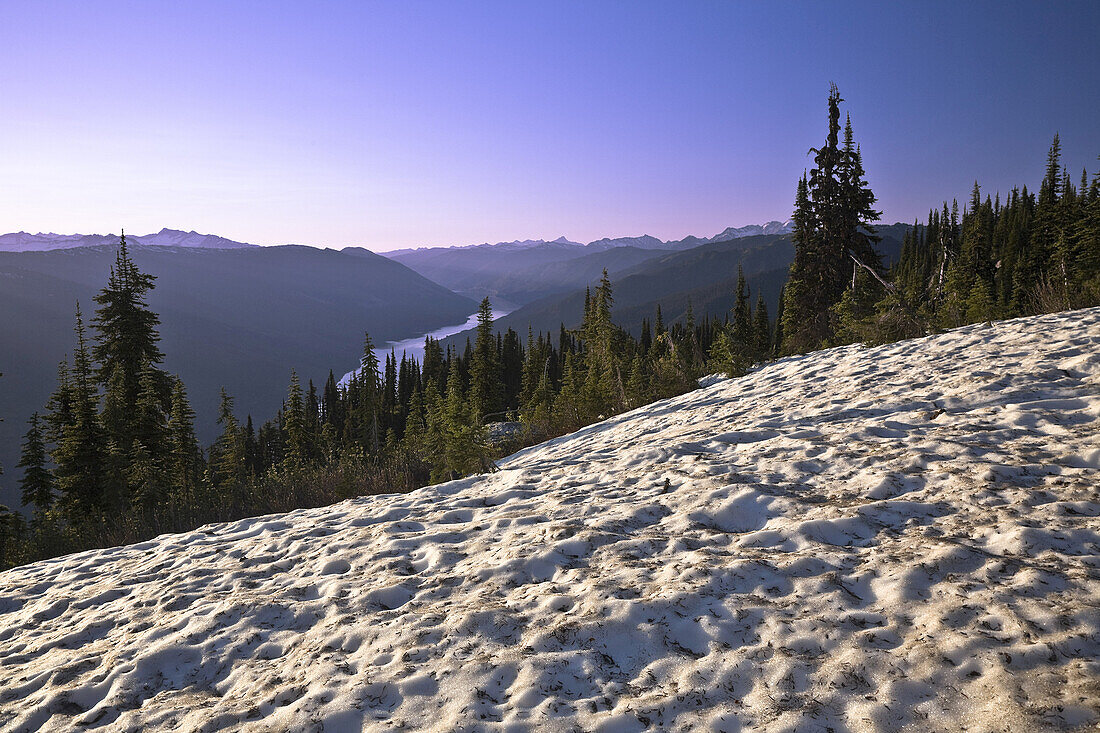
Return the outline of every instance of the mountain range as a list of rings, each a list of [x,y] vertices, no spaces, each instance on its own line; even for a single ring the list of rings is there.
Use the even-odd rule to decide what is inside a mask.
[[[757,236],[785,234],[791,232],[792,222],[773,221],[762,225],[751,225],[738,228],[731,227],[712,237],[689,236],[682,239],[665,241],[649,235],[634,237],[605,238],[582,244],[561,237],[555,240],[530,240],[463,246],[396,250],[382,253],[455,292],[477,299],[488,296],[496,303],[512,309],[554,294],[584,286],[605,269],[616,271],[674,251],[689,250],[704,245]]]
[[[494,323],[499,330],[513,329],[525,338],[529,326],[535,332],[556,333],[560,327],[577,328],[583,317],[584,289],[595,286],[606,267],[614,291],[614,322],[638,335],[643,319],[652,319],[659,304],[666,324],[685,319],[689,308],[700,321],[705,316],[723,318],[734,306],[738,269],[743,268],[754,306],[758,293],[763,295],[772,319],[776,316],[779,296],[795,252],[789,233],[761,234],[711,242],[684,249],[646,251],[623,247],[580,256],[574,259],[520,271],[531,283],[529,293],[521,293],[522,278],[513,273],[499,272],[490,280],[488,271],[481,271],[484,281],[508,286],[499,288],[507,295],[517,294],[522,303]],[[909,225],[899,223],[875,228],[881,240],[877,246],[886,266],[895,262],[900,254],[902,238]],[[463,331],[444,340],[461,348],[473,331]],[[537,288],[541,288],[541,297],[531,298]]]
[[[0,235],[0,252],[48,251],[53,250],[117,244],[120,237],[115,234],[97,235],[16,232]],[[127,235],[128,242],[136,245],[181,247],[211,249],[232,249],[256,247],[256,245],[239,242],[214,235],[210,235],[164,228],[158,232],[142,236]]]

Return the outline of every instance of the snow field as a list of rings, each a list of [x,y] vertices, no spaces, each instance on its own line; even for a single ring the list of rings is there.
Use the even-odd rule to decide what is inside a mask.
[[[327,507],[253,519],[42,562],[0,574],[0,730],[475,730],[714,731],[1041,730],[1094,729],[1100,709],[1100,308],[967,328],[880,348],[844,347],[774,362],[747,375],[643,408],[508,457],[499,472],[392,496],[362,498]]]

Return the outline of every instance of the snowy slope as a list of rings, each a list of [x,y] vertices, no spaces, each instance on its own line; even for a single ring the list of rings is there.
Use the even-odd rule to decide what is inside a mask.
[[[497,473],[420,490],[218,526],[121,548],[85,553],[0,573],[0,729],[106,726],[109,730],[529,730],[867,730],[1025,731],[1094,726],[1100,717],[1100,309],[967,328],[879,348],[846,347],[790,359],[614,419],[511,456]]]

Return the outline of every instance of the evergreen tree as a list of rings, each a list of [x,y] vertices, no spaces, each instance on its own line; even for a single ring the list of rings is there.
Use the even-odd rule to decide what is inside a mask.
[[[321,419],[326,426],[330,426],[337,431],[343,427],[346,419],[344,412],[344,404],[333,372],[330,370],[322,392],[321,407]]]
[[[110,388],[108,398],[118,406],[117,410],[105,411],[103,416],[104,428],[113,444],[124,450],[133,442],[135,427],[127,412],[137,404],[142,387],[143,371],[155,397],[164,411],[169,410],[172,379],[158,366],[164,359],[159,347],[158,316],[149,309],[145,301],[148,292],[154,288],[155,277],[140,271],[133,262],[123,235],[119,243],[115,262],[111,269],[108,284],[94,297],[99,306],[93,323],[97,336],[93,354],[99,365],[96,373],[99,384]]]
[[[1038,310],[1034,300],[1037,285],[1044,281],[1048,268],[1044,266],[1049,260],[1059,234],[1058,205],[1062,180],[1060,173],[1061,143],[1056,133],[1048,152],[1046,170],[1040,188],[1029,239],[1026,246],[1017,258],[1013,286],[1013,304],[1018,311],[1032,313]]]
[[[513,329],[509,328],[504,334],[501,343],[501,367],[503,376],[502,382],[504,402],[503,408],[509,410],[517,410],[522,390],[525,359],[519,336]]]
[[[758,296],[753,316],[752,340],[754,348],[754,359],[759,361],[768,358],[771,352],[771,327],[766,304],[762,292]]]
[[[219,416],[217,422],[222,428],[222,433],[216,440],[210,451],[210,468],[212,476],[212,482],[217,489],[222,501],[228,502],[230,506],[238,506],[244,499],[246,472],[244,436],[239,423],[233,412],[234,399],[222,388],[220,392]]]
[[[382,385],[378,359],[375,353],[372,339],[369,333],[365,333],[363,352],[360,369],[355,382],[357,403],[355,413],[355,418],[358,425],[358,438],[360,444],[369,455],[375,456],[379,455],[381,444],[381,429],[380,418]]]
[[[287,447],[286,460],[294,467],[303,467],[309,458],[306,416],[302,390],[296,372],[292,369],[285,414],[285,429],[287,438]]]
[[[82,315],[78,304],[76,314],[77,347],[70,377],[69,398],[71,403],[72,421],[64,427],[58,446],[54,452],[58,488],[70,522],[79,524],[88,521],[106,509],[105,490],[107,475],[107,439],[97,411],[97,393],[93,379],[92,363],[88,350]]]
[[[778,357],[784,340],[784,333],[783,329],[784,319],[784,305],[785,301],[786,283],[780,291],[778,302],[775,325],[775,330],[772,342],[773,346],[770,356],[774,357]]]
[[[305,396],[304,405],[305,413],[306,451],[308,460],[315,461],[322,457],[320,448],[321,440],[320,407],[320,400],[312,378],[308,384],[308,390]]]
[[[21,500],[24,505],[34,507],[36,520],[42,518],[54,503],[54,481],[52,473],[48,470],[46,447],[43,429],[39,414],[34,412],[28,422],[30,427],[25,436],[20,460],[16,467],[24,469],[21,483]]]
[[[796,251],[784,297],[783,320],[784,352],[789,353],[812,350],[832,341],[837,325],[836,307],[846,289],[864,287],[856,273],[862,268],[877,277],[881,268],[881,260],[874,246],[878,239],[871,224],[882,216],[873,207],[877,200],[865,180],[860,148],[855,144],[849,118],[844,127],[844,143],[840,143],[839,105],[842,100],[834,84],[828,99],[829,132],[823,147],[813,150],[815,167],[799,181],[796,193],[793,239]]]
[[[188,400],[184,384],[178,375],[173,381],[169,426],[169,468],[172,494],[177,503],[186,506],[194,506],[197,500],[202,478],[203,466],[202,454],[194,430],[195,414]]]
[[[57,379],[57,385],[46,405],[44,436],[47,442],[55,446],[59,446],[66,428],[73,423],[72,389],[69,366],[67,360],[63,360],[58,364]]]
[[[448,385],[443,418],[443,447],[444,459],[441,471],[437,471],[437,477],[445,479],[457,478],[468,474],[487,470],[489,466],[486,451],[486,435],[484,429],[471,413],[474,408],[463,393],[460,375],[456,367],[452,369],[448,377]]]
[[[477,333],[470,364],[470,383],[469,394],[472,420],[479,423],[488,415],[502,411],[503,406],[502,369],[493,332],[493,317],[491,305],[488,296],[479,305]]]
[[[167,498],[171,485],[169,468],[170,440],[169,416],[163,405],[160,395],[160,372],[147,363],[142,370],[139,381],[139,392],[132,416],[132,441],[127,451],[128,463],[128,482],[132,492],[130,498],[134,505],[148,511],[159,505]]]
[[[0,504],[0,569],[6,569],[20,563],[19,550],[25,531],[24,523],[21,515],[17,512],[13,512],[6,506]]]
[[[742,267],[739,263],[738,268],[737,288],[735,305],[733,310],[732,337],[736,344],[748,348],[753,342],[751,317],[749,303],[749,295]]]

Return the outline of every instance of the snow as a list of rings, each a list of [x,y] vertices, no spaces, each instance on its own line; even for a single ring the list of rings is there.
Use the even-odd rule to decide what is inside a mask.
[[[965,328],[879,348],[845,347],[780,361],[523,451],[500,462],[500,471],[398,495],[360,498],[329,507],[238,521],[124,547],[77,554],[0,573],[0,728],[13,731],[103,726],[111,730],[592,730],[596,731],[1061,730],[1100,722],[1100,309]]]
[[[85,235],[77,234],[66,235],[53,233],[44,233],[32,234],[24,232],[0,234],[0,252],[48,251],[52,250],[104,245],[115,246],[119,240],[119,235],[113,234],[100,235],[96,234]],[[132,245],[185,247],[195,248],[232,249],[254,247],[255,245],[237,242],[213,235],[163,228],[159,232],[139,236],[129,235],[128,240]]]

